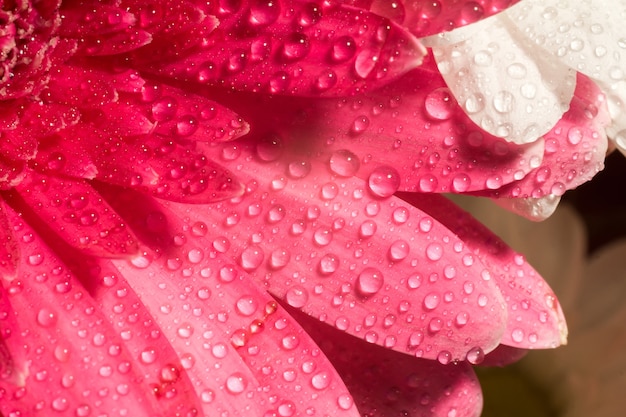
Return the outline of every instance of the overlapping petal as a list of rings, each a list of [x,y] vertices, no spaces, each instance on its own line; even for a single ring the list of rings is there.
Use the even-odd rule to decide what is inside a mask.
[[[202,44],[191,47],[175,48],[177,54],[168,63],[168,56],[163,57],[150,47],[137,50],[132,55],[132,64],[147,71],[202,84],[216,85],[257,92],[312,96],[334,96],[352,94],[373,89],[394,79],[420,64],[426,51],[413,36],[388,19],[362,9],[335,4],[300,1],[244,1],[238,2],[214,3],[204,12],[219,18],[219,27],[202,39]],[[184,27],[157,25],[153,30],[153,36],[163,38],[182,37],[188,42],[200,43],[200,39],[192,40]],[[163,19],[176,21],[184,18],[174,12],[164,8],[146,23],[149,28]]]

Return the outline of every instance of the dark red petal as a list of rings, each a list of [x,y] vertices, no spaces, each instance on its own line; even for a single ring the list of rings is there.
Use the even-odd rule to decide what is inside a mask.
[[[605,96],[593,81],[579,72],[575,93],[568,110],[554,128],[544,136],[545,148],[543,160],[540,165],[522,179],[495,190],[485,190],[476,194],[496,197],[521,198],[525,197],[538,198],[551,194],[561,196],[566,190],[573,189],[590,180],[603,168],[608,145],[605,128],[610,122]]]
[[[133,63],[150,72],[204,84],[231,87],[240,90],[280,94],[312,96],[343,96],[374,89],[389,82],[420,64],[426,51],[414,37],[393,22],[362,9],[301,1],[251,1],[243,0],[236,8],[227,10],[216,3],[209,12],[218,16],[221,24],[204,42],[201,48],[183,52],[169,63],[147,47],[133,54]],[[150,47],[169,48],[169,39],[156,39]]]
[[[127,257],[135,253],[138,247],[137,241],[134,235],[115,212],[89,184],[83,180],[65,179],[44,176],[33,171],[29,171],[24,181],[15,187],[20,196],[29,207],[54,231],[69,244],[87,254],[105,257]],[[20,204],[16,200],[14,204]]]
[[[502,344],[522,349],[553,348],[566,343],[567,329],[561,307],[553,291],[538,273],[528,264],[523,256],[514,251],[488,229],[476,221],[471,216],[443,197],[431,194],[407,194],[401,194],[402,198],[414,205],[428,211],[438,220],[460,237],[469,249],[473,250],[476,257],[482,260],[489,269],[489,275],[495,280],[506,302],[508,313],[507,327],[502,337]]]

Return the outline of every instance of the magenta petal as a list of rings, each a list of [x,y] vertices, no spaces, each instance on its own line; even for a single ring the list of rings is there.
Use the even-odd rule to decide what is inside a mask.
[[[561,306],[552,290],[539,274],[528,264],[523,256],[515,252],[484,226],[448,200],[438,195],[425,195],[403,194],[402,198],[418,207],[426,210],[460,237],[470,250],[488,266],[490,275],[496,282],[506,302],[508,313],[507,327],[502,337],[502,344],[522,349],[553,348],[566,343],[567,329]]]
[[[93,299],[78,278],[82,278],[92,286],[91,278],[105,283],[115,281],[115,276],[98,276],[98,270],[81,270],[78,277],[50,251],[40,238],[15,212],[8,210],[10,220],[22,250],[20,277],[10,281],[1,279],[0,296],[0,332],[2,339],[0,355],[4,372],[9,368],[16,378],[0,379],[0,414],[7,416],[16,415],[33,415],[37,412],[52,415],[73,417],[84,415],[120,415],[145,416],[186,414],[194,409],[200,409],[188,379],[183,375],[171,384],[177,395],[168,397],[156,397],[150,384],[172,373],[165,360],[177,360],[176,355],[154,326],[142,319],[141,304],[128,307],[122,320],[109,322],[109,312],[101,310],[101,305]],[[136,346],[143,342],[146,349],[155,346],[144,355],[128,349],[124,338],[136,337],[131,345]],[[108,294],[115,301],[114,308],[126,308],[125,290]],[[157,355],[158,360],[152,361],[150,355]]]
[[[101,153],[91,155],[98,169],[96,178],[106,182],[136,189],[162,199],[191,203],[204,203],[217,201],[238,196],[243,192],[243,186],[233,175],[195,150],[194,143],[180,144],[167,138],[154,135],[155,136],[138,137],[124,141],[112,141],[100,150],[94,148]]]
[[[149,251],[130,261],[113,261],[151,313],[154,320],[187,365],[186,369],[203,403],[203,410],[206,415],[261,416],[271,415],[304,416],[313,411],[315,415],[358,416],[348,391],[332,366],[307,334],[273,299],[240,268],[212,248],[205,224],[200,222],[206,217],[200,211],[188,211],[188,206],[169,203],[168,208],[156,206],[148,207],[142,197],[125,192],[117,194],[116,202],[135,228],[145,231],[143,237],[158,251]],[[141,206],[149,212],[137,211]]]
[[[544,135],[545,150],[542,162],[522,179],[495,190],[485,190],[476,194],[494,197],[523,198],[527,197],[538,198],[551,194],[559,196],[572,189],[588,181],[603,168],[608,145],[608,141],[605,128],[610,122],[605,96],[592,80],[579,73],[575,93],[568,110],[551,131]]]
[[[487,352],[496,347],[500,340],[506,319],[504,301],[493,280],[484,279],[488,271],[454,234],[427,214],[393,197],[382,202],[361,179],[340,177],[332,169],[343,172],[345,159],[329,167],[285,147],[282,160],[266,163],[258,161],[277,156],[270,144],[259,144],[254,151],[250,145],[239,143],[206,150],[215,158],[227,158],[229,165],[241,167],[238,175],[247,186],[245,196],[207,208],[200,219],[210,225],[214,249],[228,257],[263,283],[272,293],[309,314],[358,337],[403,352],[444,362],[465,358],[468,351],[475,347]]]
[[[313,96],[344,96],[376,88],[393,80],[421,63],[425,50],[417,40],[402,28],[387,19],[361,9],[302,1],[284,1],[264,2],[243,1],[231,9],[215,2],[210,12],[220,18],[220,25],[205,41],[206,45],[180,57],[168,64],[155,61],[152,52],[137,51],[136,64],[151,72],[204,84],[231,87],[240,90],[281,94]],[[156,40],[155,46],[162,45]]]
[[[314,338],[324,352],[328,356],[352,393],[356,405],[363,416],[382,417],[382,416],[445,417],[452,415],[458,417],[479,417],[482,407],[482,394],[479,382],[470,364],[466,362],[444,365],[434,361],[410,357],[381,347],[370,344],[327,326],[290,309],[309,334]]]
[[[16,190],[27,205],[53,230],[68,243],[88,254],[106,257],[124,257],[137,252],[137,241],[134,235],[115,212],[89,184],[83,180],[65,179],[42,176],[33,171],[29,171],[26,179],[16,186]]]

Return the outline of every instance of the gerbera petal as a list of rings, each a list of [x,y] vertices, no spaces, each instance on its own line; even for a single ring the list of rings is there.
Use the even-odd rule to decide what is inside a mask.
[[[503,302],[494,281],[485,279],[487,271],[452,233],[433,219],[432,215],[416,209],[393,197],[383,203],[361,179],[341,177],[342,161],[327,166],[297,151],[300,141],[294,141],[292,149],[284,148],[282,161],[262,162],[267,150],[242,142],[208,150],[214,158],[229,158],[228,164],[239,168],[238,175],[247,185],[247,192],[243,197],[215,205],[196,218],[212,228],[214,250],[223,253],[265,285],[274,294],[293,306],[358,337],[396,350],[446,362],[464,358],[470,349],[475,347],[487,352],[495,348],[501,337],[499,328],[506,320]]]
[[[505,15],[499,15],[480,23],[480,30],[476,30],[468,40],[452,44],[432,47],[440,71],[450,89],[469,117],[479,126],[494,135],[518,144],[530,143],[549,131],[567,109],[574,92],[576,71],[554,59],[552,55],[540,49],[508,20]]]
[[[26,179],[14,188],[28,206],[53,230],[69,244],[83,251],[88,254],[106,257],[122,257],[134,254],[138,248],[136,239],[134,235],[115,212],[89,184],[83,180],[71,179],[63,179],[45,176],[30,170]]]
[[[91,8],[84,3],[70,4],[62,2],[61,16],[63,22],[60,28],[60,35],[66,38],[78,40],[78,55],[109,55],[127,52],[148,44],[152,39],[148,32],[133,27],[136,22],[136,18],[133,14],[114,4],[107,5],[94,3]]]
[[[126,192],[116,195],[116,202],[133,225],[144,232],[143,238],[159,251],[150,251],[130,261],[113,261],[148,309],[166,337],[188,365],[186,369],[202,400],[205,413],[227,413],[231,415],[304,415],[313,411],[321,415],[358,416],[348,391],[332,366],[306,333],[246,272],[223,255],[211,248],[203,215],[188,210],[185,205],[167,204],[168,208],[147,204],[145,197]],[[138,211],[136,207],[144,207],[149,213]]]
[[[407,74],[399,80],[372,93],[354,98],[330,99],[322,100],[245,96],[221,97],[255,127],[255,133],[261,137],[260,141],[298,139],[304,145],[327,153],[329,159],[333,153],[349,149],[354,158],[355,169],[348,173],[368,180],[374,167],[380,165],[392,166],[398,178],[396,188],[400,190],[426,192],[468,192],[486,189],[495,189],[521,178],[538,166],[544,153],[544,141],[538,141],[531,144],[518,146],[491,135],[476,127],[457,104],[437,71],[433,59],[428,57],[421,67]]]
[[[522,255],[515,252],[484,226],[477,222],[467,213],[448,200],[438,195],[430,194],[420,195],[402,194],[402,198],[420,208],[429,210],[435,218],[460,237],[468,248],[474,251],[474,255],[485,263],[488,267],[490,275],[495,280],[506,302],[508,310],[508,319],[506,329],[502,337],[502,344],[524,349],[543,348],[552,348],[566,343],[567,329],[562,310],[553,291],[543,279],[526,261]]]
[[[387,19],[362,9],[327,3],[319,4],[299,0],[288,2],[273,1],[269,2],[244,1],[225,5],[215,3],[210,11],[220,19],[220,25],[205,41],[205,45],[179,57],[170,63],[156,62],[153,52],[138,50],[134,57],[136,64],[152,72],[205,84],[233,87],[240,90],[296,95],[315,96],[321,95],[330,96],[346,95],[373,89],[387,83],[420,64],[426,51],[413,36]],[[154,42],[156,48],[163,43]]]
[[[571,102],[569,109],[554,128],[544,136],[545,144],[545,152],[542,162],[530,173],[518,181],[511,183],[496,190],[483,190],[477,194],[496,197],[531,198],[539,198],[550,195],[561,196],[566,190],[574,188],[590,180],[603,168],[608,142],[604,128],[609,119],[603,95],[592,81],[580,73],[577,78],[576,93]]]
[[[36,233],[12,210],[8,208],[9,218],[24,255],[21,259],[20,276],[12,281],[1,280],[0,294],[2,310],[0,324],[3,343],[9,353],[2,351],[2,372],[11,371],[16,378],[0,380],[3,395],[0,410],[3,415],[30,415],[36,411],[63,416],[110,414],[145,416],[180,413],[200,408],[189,381],[183,373],[177,381],[171,381],[175,396],[156,398],[149,383],[159,381],[169,361],[177,361],[176,354],[157,329],[148,322],[136,308],[128,309],[126,319],[110,323],[108,315],[90,295],[74,273],[59,260]],[[144,349],[152,348],[151,354],[159,355],[159,361],[141,360],[141,352],[128,350],[124,337],[134,337],[133,347],[144,343]],[[117,309],[127,292],[118,292],[109,295],[116,303]],[[83,276],[88,282],[94,272],[82,270]]]
[[[324,352],[330,359],[352,393],[356,406],[363,416],[408,415],[418,417],[437,416],[476,417],[480,415],[483,401],[479,383],[469,363],[465,362],[443,365],[435,361],[415,358],[362,341],[336,329],[319,325],[314,319],[290,308],[289,311],[316,341]]]

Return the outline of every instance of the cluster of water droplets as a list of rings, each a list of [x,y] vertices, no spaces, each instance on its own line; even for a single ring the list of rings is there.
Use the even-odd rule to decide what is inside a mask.
[[[301,94],[320,94],[330,91],[363,88],[365,79],[381,79],[403,70],[412,60],[420,58],[423,52],[409,35],[390,25],[388,20],[374,14],[324,2],[304,2],[294,5],[278,0],[256,0],[245,6],[237,2],[219,5],[214,12],[221,21],[220,29],[230,37],[228,47],[224,49],[224,42],[218,41],[211,48],[210,60],[206,60],[207,54],[193,58],[193,66],[186,72],[195,74],[195,82],[214,84],[228,84],[278,94],[296,93]]]

